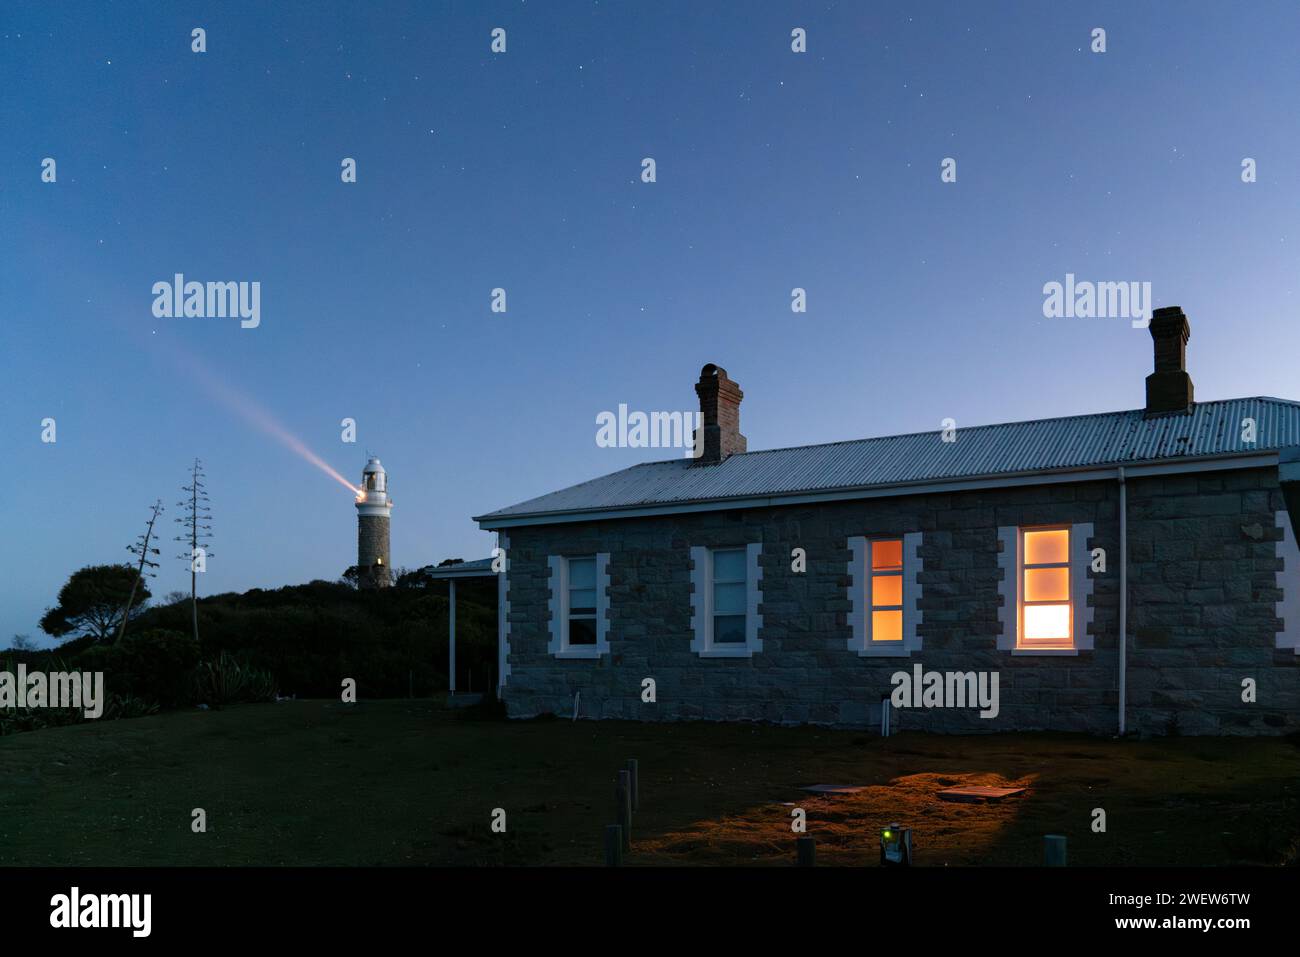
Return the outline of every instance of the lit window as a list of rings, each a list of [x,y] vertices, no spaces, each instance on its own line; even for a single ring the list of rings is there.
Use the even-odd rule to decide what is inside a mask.
[[[870,543],[870,586],[871,642],[901,642],[903,638],[903,543],[901,539],[874,541]]]
[[[1071,648],[1073,643],[1070,570],[1070,528],[1065,528],[1021,530],[1021,564],[1020,643],[1022,647],[1047,648]]]
[[[744,644],[746,640],[746,604],[747,596],[746,551],[742,549],[718,550],[713,552],[713,620],[712,643],[717,644]]]
[[[568,560],[568,631],[567,640],[569,646],[593,646],[597,644],[596,617],[596,560],[594,556],[585,558],[572,558]]]
[[[898,537],[874,539],[864,536],[851,536],[846,539],[851,559],[848,568],[849,630],[848,649],[863,657],[908,657],[921,650],[923,642],[917,628],[923,621],[921,575],[925,569],[921,554],[923,537],[921,532],[907,532]]]

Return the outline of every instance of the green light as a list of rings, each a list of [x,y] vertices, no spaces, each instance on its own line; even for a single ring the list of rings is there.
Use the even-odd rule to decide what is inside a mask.
[[[887,830],[883,832],[883,837],[887,840],[891,839],[892,835],[891,831]]]

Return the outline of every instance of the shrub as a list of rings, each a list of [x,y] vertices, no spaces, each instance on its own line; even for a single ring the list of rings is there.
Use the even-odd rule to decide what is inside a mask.
[[[86,649],[75,663],[81,670],[104,671],[106,688],[110,695],[144,698],[167,708],[189,703],[189,677],[199,659],[198,645],[191,636],[180,632],[161,629],[155,629],[126,635],[118,644],[100,645]]]
[[[13,708],[0,709],[0,736],[22,732],[79,723],[85,720],[83,709],[71,708]]]
[[[216,659],[200,662],[192,676],[193,698],[217,709],[228,703],[271,701],[276,697],[278,689],[275,681],[268,671],[245,665],[224,650]]]
[[[116,694],[109,697],[104,710],[104,718],[111,720],[140,717],[157,713],[160,709],[158,704],[145,699],[130,695],[120,695]]]

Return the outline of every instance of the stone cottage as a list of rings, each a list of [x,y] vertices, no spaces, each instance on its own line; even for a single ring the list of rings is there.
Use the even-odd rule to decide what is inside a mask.
[[[578,711],[593,718],[760,721],[877,728],[887,712],[893,729],[968,732],[1042,729],[1099,733],[1274,734],[1300,729],[1300,556],[1286,506],[1300,509],[1300,403],[1262,397],[1195,403],[1185,360],[1190,325],[1180,307],[1157,309],[1149,325],[1156,355],[1143,409],[753,452],[740,431],[741,388],[719,367],[706,364],[696,385],[702,417],[696,456],[642,464],[475,518],[483,528],[498,531],[502,550],[499,687],[511,717]],[[995,715],[983,717],[974,699],[977,682],[989,682],[999,696]],[[899,707],[898,688],[916,680],[915,699]]]

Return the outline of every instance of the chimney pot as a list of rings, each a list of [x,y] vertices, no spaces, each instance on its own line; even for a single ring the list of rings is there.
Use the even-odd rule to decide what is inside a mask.
[[[728,377],[725,369],[711,363],[703,367],[695,388],[700,402],[700,436],[695,437],[702,452],[697,456],[695,465],[717,464],[736,452],[742,453],[747,450],[746,437],[739,432],[739,406],[744,397],[739,385]]]
[[[1190,336],[1190,325],[1181,307],[1172,306],[1155,309],[1149,325],[1154,351],[1154,372],[1146,378],[1146,403],[1145,414],[1149,416],[1182,413],[1188,412],[1194,403],[1194,390],[1192,381],[1186,370],[1186,345]]]

